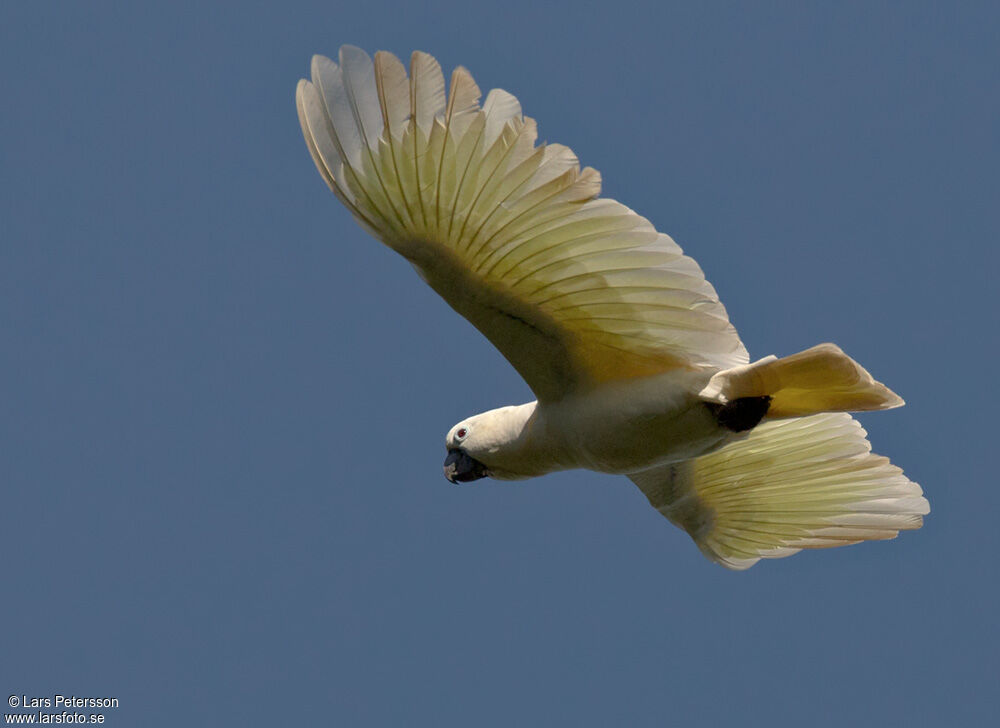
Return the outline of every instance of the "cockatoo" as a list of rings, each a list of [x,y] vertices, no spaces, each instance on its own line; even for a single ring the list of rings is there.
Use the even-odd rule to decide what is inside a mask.
[[[460,421],[447,434],[444,473],[455,484],[483,478],[522,479],[579,467],[629,477],[662,515],[686,531],[707,557],[730,569],[746,569],[762,558],[785,557],[805,548],[824,548],[898,536],[898,531],[919,528],[930,508],[919,487],[885,458],[873,454],[861,425],[845,412],[888,409],[904,402],[834,344],[822,344],[782,359],[771,356],[752,362],[717,295],[697,264],[673,240],[627,206],[601,196],[598,171],[581,167],[571,149],[558,144],[536,144],[536,125],[510,93],[494,88],[480,106],[481,91],[465,67],[453,70],[447,94],[440,64],[428,53],[413,52],[408,70],[393,54],[343,46],[337,63],[319,55],[312,59],[311,80],[300,80],[295,99],[306,144],[322,177],[363,228],[406,259],[447,303],[486,336],[525,379],[538,401],[495,409]]]

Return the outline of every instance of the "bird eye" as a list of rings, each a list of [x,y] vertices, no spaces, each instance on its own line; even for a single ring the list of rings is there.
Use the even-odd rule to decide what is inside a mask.
[[[467,434],[467,428],[459,428],[456,433],[456,439],[461,440],[465,438]]]

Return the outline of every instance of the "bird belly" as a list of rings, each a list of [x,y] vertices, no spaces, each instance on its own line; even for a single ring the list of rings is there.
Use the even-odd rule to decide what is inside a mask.
[[[712,451],[739,437],[720,425],[714,416],[697,395],[711,373],[680,371],[643,379],[615,383],[545,408],[543,413],[549,432],[560,432],[565,439],[563,445],[577,466],[602,472],[622,474],[635,472],[666,463],[689,459]]]

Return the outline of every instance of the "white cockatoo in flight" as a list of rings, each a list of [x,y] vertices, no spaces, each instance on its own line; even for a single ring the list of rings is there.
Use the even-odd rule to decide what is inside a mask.
[[[873,454],[861,425],[845,412],[895,408],[904,402],[832,343],[782,358],[769,356],[752,363],[718,296],[695,261],[644,218],[614,200],[600,197],[600,175],[592,168],[581,169],[573,152],[560,144],[536,144],[537,126],[511,94],[495,88],[480,106],[481,91],[466,68],[455,68],[447,91],[439,62],[426,53],[414,52],[408,69],[391,53],[378,52],[373,59],[356,47],[344,46],[337,62],[314,56],[310,80],[300,80],[295,98],[306,143],[321,176],[364,229],[408,260],[428,284],[487,337],[525,379],[538,401],[487,411],[459,422],[446,435],[445,477],[456,483],[482,478],[523,479],[577,467],[627,476],[642,490],[654,508],[690,535],[706,557],[731,569],[746,569],[762,558],[784,557],[799,551],[895,537],[900,530],[919,528],[929,508],[920,488],[885,458]]]

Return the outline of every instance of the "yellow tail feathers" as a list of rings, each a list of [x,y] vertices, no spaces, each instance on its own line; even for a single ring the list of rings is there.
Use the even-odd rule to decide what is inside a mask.
[[[827,412],[883,410],[903,405],[904,401],[887,387],[873,378],[867,371],[834,344],[825,343],[781,359],[770,356],[753,363],[721,371],[714,375],[699,395],[703,400],[723,404],[739,398],[771,396],[771,403],[767,414],[768,418],[791,417]]]

